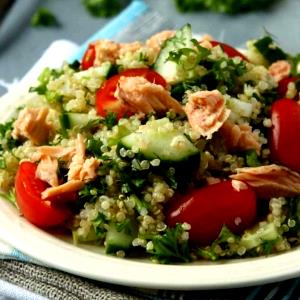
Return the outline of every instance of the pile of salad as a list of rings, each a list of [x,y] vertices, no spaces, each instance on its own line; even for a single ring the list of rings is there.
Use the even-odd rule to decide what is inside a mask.
[[[81,62],[65,63],[58,69],[45,69],[25,97],[25,105],[17,108],[14,116],[0,127],[0,186],[2,196],[16,205],[24,218],[41,229],[61,228],[72,233],[74,244],[91,243],[104,247],[107,253],[122,257],[150,257],[153,261],[163,263],[261,256],[288,250],[299,245],[300,221],[300,142],[298,138],[300,127],[298,57],[285,53],[269,35],[248,42],[246,50],[242,52],[207,35],[198,40],[193,38],[190,24],[177,31],[163,31],[142,42],[123,44],[107,40],[99,40],[90,44]]]

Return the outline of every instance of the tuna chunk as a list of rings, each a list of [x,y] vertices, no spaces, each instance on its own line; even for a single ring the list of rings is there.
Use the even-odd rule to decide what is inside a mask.
[[[271,165],[256,167],[249,167],[237,169],[237,174],[229,176],[233,179],[242,181],[246,183],[253,188],[259,197],[264,198],[278,197],[282,196],[285,197],[289,197],[297,195],[300,195],[300,175],[297,173],[285,167],[273,164]]]
[[[94,66],[98,66],[100,65],[104,62],[109,61],[113,64],[115,63],[119,55],[120,44],[117,43],[109,40],[99,40],[94,43],[95,49],[96,54],[94,62]]]
[[[85,184],[83,181],[79,180],[71,180],[65,183],[54,187],[50,187],[48,188],[44,191],[41,194],[42,199],[46,199],[57,196],[62,195],[66,193],[76,192],[83,188],[84,184]]]
[[[144,114],[155,113],[161,114],[166,112],[170,110],[174,110],[177,114],[184,114],[184,111],[181,105],[178,101],[171,97],[170,93],[165,89],[161,86],[150,82],[142,77],[121,77],[119,81],[115,96],[129,107],[131,111],[136,112],[140,112]]]
[[[79,180],[86,181],[94,179],[97,175],[96,171],[99,165],[99,161],[97,159],[93,158],[86,159],[85,156],[85,146],[84,141],[82,135],[78,134],[76,142],[76,152],[74,156],[73,156],[69,167],[68,176],[68,181],[73,180]]]
[[[200,91],[192,93],[188,96],[188,101],[185,107],[186,112],[190,126],[199,134],[209,139],[211,138],[213,133],[219,130],[224,123],[230,115],[230,110],[225,107],[225,101],[223,96],[217,89],[212,91]]]
[[[53,146],[41,146],[36,148],[36,152],[34,154],[31,158],[32,160],[37,161],[41,159],[41,158],[45,156],[49,156],[52,158],[60,159],[69,162],[74,155],[76,150],[75,147],[71,147]]]
[[[161,47],[166,40],[172,38],[175,34],[176,33],[175,31],[167,30],[158,33],[150,37],[146,42],[146,46],[153,49],[157,55],[160,51]]]
[[[250,150],[254,149],[259,154],[261,149],[261,145],[258,134],[252,131],[252,127],[248,124],[243,124],[239,125],[227,120],[219,130],[220,135],[224,138],[226,148],[231,151],[242,150]]]
[[[137,42],[127,43],[123,43],[119,45],[119,51],[118,55],[119,57],[123,55],[124,55],[129,52],[132,53],[136,52],[143,47],[141,43],[136,41]]]
[[[58,170],[58,161],[56,158],[52,158],[49,156],[44,156],[40,161],[37,167],[36,174],[36,176],[42,180],[47,182],[50,186],[58,186],[58,178],[57,174]]]
[[[30,140],[33,144],[38,145],[45,143],[48,140],[51,128],[51,126],[46,119],[49,113],[49,109],[44,107],[45,108],[25,108],[21,110],[16,121],[15,121],[13,130],[12,135],[15,139],[22,138],[26,138]]]
[[[278,82],[283,79],[289,76],[290,74],[291,69],[291,65],[285,60],[282,60],[272,63],[269,68],[269,73],[273,78],[276,82]]]

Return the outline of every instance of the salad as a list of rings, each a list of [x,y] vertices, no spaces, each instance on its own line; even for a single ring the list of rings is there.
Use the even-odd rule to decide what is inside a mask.
[[[91,243],[105,247],[106,253],[122,257],[148,257],[158,263],[184,262],[260,256],[288,250],[299,245],[300,221],[300,143],[297,138],[300,128],[298,57],[285,53],[269,35],[247,42],[247,50],[241,52],[227,44],[216,41],[206,35],[199,40],[193,39],[191,27],[187,24],[178,31],[163,31],[142,42],[122,44],[107,40],[101,40],[91,43],[80,62],[64,63],[60,69],[45,69],[25,96],[25,105],[17,108],[14,116],[5,123],[0,125],[0,187],[2,196],[17,206],[22,216],[40,228],[62,228],[72,233],[74,244]]]

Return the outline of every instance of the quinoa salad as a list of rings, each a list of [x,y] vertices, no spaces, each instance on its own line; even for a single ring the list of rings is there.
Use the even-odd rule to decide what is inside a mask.
[[[247,42],[247,48],[242,52],[207,35],[198,40],[193,37],[189,23],[176,31],[162,31],[144,42],[122,43],[106,40],[95,41],[89,45],[81,61],[65,62],[60,69],[45,68],[23,99],[22,104],[8,121],[0,125],[0,186],[1,196],[15,205],[23,218],[43,229],[59,228],[73,236],[74,245],[88,243],[104,247],[106,253],[120,257],[144,257],[160,263],[183,263],[198,260],[213,260],[262,256],[285,251],[298,246],[300,241],[300,143],[299,139],[300,121],[298,56],[290,55],[280,48],[269,34]]]

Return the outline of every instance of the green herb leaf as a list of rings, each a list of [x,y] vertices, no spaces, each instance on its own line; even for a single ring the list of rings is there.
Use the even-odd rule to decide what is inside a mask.
[[[188,240],[182,239],[182,236],[185,232],[181,224],[177,224],[174,228],[169,228],[162,234],[157,234],[152,237],[153,249],[147,251],[154,256],[152,258],[162,263],[179,262],[188,262],[191,260],[189,247]]]
[[[5,122],[7,123],[0,124],[0,154],[3,154],[3,151],[9,151],[16,147],[20,144],[19,141],[14,139],[11,135],[12,129],[13,131],[13,126],[14,120],[10,120],[10,121]]]
[[[39,94],[40,95],[45,95],[46,99],[49,103],[54,103],[61,102],[62,98],[62,96],[53,91],[49,91],[47,87],[48,84],[50,80],[59,78],[62,74],[62,70],[51,69],[47,67],[43,71],[38,77],[39,85],[34,87],[30,87],[29,92],[35,92]]]
[[[101,148],[103,144],[100,139],[99,139],[92,138],[87,140],[87,151],[93,155],[93,156],[100,157],[102,156],[102,153]]]
[[[170,51],[169,56],[167,59],[168,61],[172,61],[179,65],[183,66],[182,67],[185,71],[194,69],[200,62],[200,61],[204,59],[210,54],[210,50],[207,49],[199,45],[199,43],[195,40],[193,39],[191,40],[195,47],[195,49],[189,48],[180,48],[176,50],[172,51]]]
[[[109,112],[104,119],[103,123],[107,126],[108,129],[112,129],[112,127],[118,123],[117,120],[117,114],[113,112]]]
[[[39,26],[49,27],[54,26],[59,26],[59,23],[57,19],[52,12],[51,12],[46,8],[39,8],[32,17],[31,20],[31,25],[36,27]]]
[[[261,165],[260,160],[259,162],[258,156],[256,152],[256,150],[248,150],[246,153],[245,157],[246,159],[246,163],[248,167],[256,167]]]
[[[70,68],[77,72],[78,70],[79,72],[81,64],[78,60],[74,60],[74,62],[68,64],[69,68]]]

